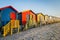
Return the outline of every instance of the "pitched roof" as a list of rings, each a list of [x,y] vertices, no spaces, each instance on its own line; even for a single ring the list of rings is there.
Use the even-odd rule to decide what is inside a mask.
[[[36,15],[31,9],[30,12],[31,12]]]
[[[24,10],[23,12],[29,11],[30,12],[31,12],[36,15],[32,10]]]
[[[0,8],[0,10],[2,10],[6,8],[11,8],[15,11],[18,12],[16,9],[11,6],[5,6],[7,7]]]
[[[42,14],[40,15],[46,16],[42,13],[37,13],[37,15]]]

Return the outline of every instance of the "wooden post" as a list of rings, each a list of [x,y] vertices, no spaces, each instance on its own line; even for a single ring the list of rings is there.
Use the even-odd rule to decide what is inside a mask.
[[[11,26],[10,30],[11,34],[10,32],[11,36],[13,33],[12,34],[13,29],[12,31],[13,26],[13,22],[12,21],[14,20],[11,20],[10,26]]]
[[[19,19],[17,22],[18,22],[18,26],[17,24],[18,28],[18,34],[20,29],[19,23]]]
[[[12,26],[11,28],[11,36],[12,34]]]
[[[5,27],[3,27],[3,35],[5,38]]]
[[[26,30],[28,29],[27,22],[25,26]]]

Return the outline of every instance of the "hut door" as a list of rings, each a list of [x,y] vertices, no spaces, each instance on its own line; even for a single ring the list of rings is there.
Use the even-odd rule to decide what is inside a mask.
[[[18,20],[20,21],[19,24],[22,25],[22,13],[19,13],[18,16]]]
[[[29,20],[29,15],[27,13],[26,17],[28,23]]]
[[[40,21],[42,21],[42,16],[40,16]]]
[[[40,19],[41,24],[43,20],[43,16],[41,14]]]
[[[39,16],[39,25],[41,22],[41,16]]]
[[[11,12],[10,15],[10,19],[12,20],[16,20],[16,13],[15,12]]]
[[[30,14],[30,20],[29,21],[31,25],[33,22],[33,15]]]

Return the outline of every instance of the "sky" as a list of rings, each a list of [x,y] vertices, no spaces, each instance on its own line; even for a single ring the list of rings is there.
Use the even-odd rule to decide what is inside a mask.
[[[36,13],[40,13],[41,11],[44,15],[57,16],[55,17],[60,17],[60,0],[0,0],[0,8],[11,5],[12,6],[17,10],[20,12],[26,10],[31,10]]]

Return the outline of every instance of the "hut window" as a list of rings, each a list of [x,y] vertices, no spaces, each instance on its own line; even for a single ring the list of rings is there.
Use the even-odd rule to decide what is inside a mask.
[[[11,20],[15,20],[16,19],[16,15],[15,12],[11,12],[10,15]]]

